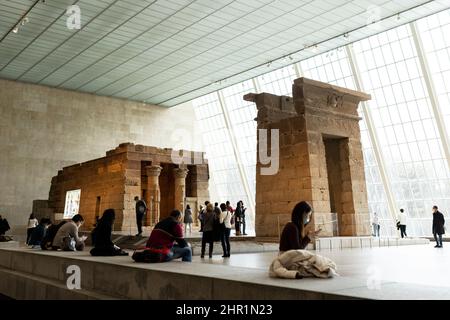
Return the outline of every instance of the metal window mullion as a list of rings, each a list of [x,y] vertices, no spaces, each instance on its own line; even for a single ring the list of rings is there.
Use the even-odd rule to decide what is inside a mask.
[[[362,102],[361,105],[364,115],[366,122],[367,130],[368,130],[373,149],[380,173],[381,177],[388,203],[388,206],[391,212],[391,216],[395,222],[397,219],[397,212],[398,212],[395,200],[387,173],[385,161],[382,155],[373,119],[370,111],[368,107],[366,102]],[[346,47],[348,57],[353,74],[356,87],[358,91],[364,91],[364,89],[361,78],[359,67],[355,58],[353,50],[349,44]]]
[[[225,104],[225,100],[221,91],[217,91],[219,103],[221,107],[222,112],[231,144],[233,149],[233,153],[236,161],[240,177],[241,182],[243,186],[249,202],[250,208],[252,210],[253,214],[252,220],[254,220],[255,210],[255,198],[251,195],[248,179],[244,169],[242,160],[240,156],[238,146],[234,132],[233,126],[231,122],[229,114]]]
[[[420,33],[418,31],[416,22],[412,22],[410,25],[418,57],[420,63],[421,69],[428,92],[432,108],[433,113],[438,130],[439,136],[447,161],[448,168],[450,169],[450,143],[449,138],[446,131],[444,117],[440,106],[435,87],[434,83],[432,79],[430,68],[424,48]]]
[[[303,72],[301,67],[300,62],[296,62],[298,63],[294,63],[294,69],[297,77],[299,78],[303,76]]]

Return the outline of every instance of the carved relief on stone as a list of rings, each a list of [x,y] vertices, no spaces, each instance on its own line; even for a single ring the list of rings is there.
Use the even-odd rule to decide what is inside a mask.
[[[338,108],[342,107],[343,103],[343,96],[341,96],[334,94],[329,94],[327,100],[327,106],[330,107],[334,108]]]

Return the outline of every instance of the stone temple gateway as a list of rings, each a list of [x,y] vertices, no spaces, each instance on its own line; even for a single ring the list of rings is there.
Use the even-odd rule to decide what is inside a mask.
[[[73,191],[79,191],[80,195],[77,205],[78,211],[85,219],[85,226],[88,230],[92,229],[97,217],[101,217],[104,209],[113,208],[116,212],[114,231],[136,232],[135,204],[134,197],[138,196],[146,201],[149,210],[143,223],[144,228],[154,226],[159,220],[168,216],[173,208],[184,212],[185,205],[189,204],[195,213],[199,205],[209,198],[208,185],[209,177],[208,164],[203,152],[176,151],[147,146],[125,143],[120,145],[115,149],[107,152],[105,157],[66,167],[59,171],[57,176],[53,177],[49,195],[48,206],[55,214],[54,220],[65,218],[62,214],[66,210],[68,201],[67,194]],[[173,162],[175,153],[176,163]]]
[[[310,202],[314,209],[313,221],[309,224],[315,229],[322,228],[321,236],[364,236],[370,234],[370,225],[359,122],[360,118],[357,111],[360,102],[370,100],[370,95],[304,78],[300,78],[294,81],[293,90],[293,98],[285,96],[278,96],[267,93],[245,95],[244,100],[255,102],[258,110],[257,121],[257,129],[279,129],[279,169],[276,175],[261,175],[261,161],[257,162],[256,187],[256,234],[261,237],[277,237],[282,226],[290,220],[290,214],[297,201],[304,200]],[[258,150],[261,145],[258,138]]]

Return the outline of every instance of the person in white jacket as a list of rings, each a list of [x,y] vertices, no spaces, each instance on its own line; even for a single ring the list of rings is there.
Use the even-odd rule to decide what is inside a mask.
[[[222,203],[220,206],[221,211],[220,220],[220,224],[222,225],[221,236],[221,242],[223,250],[224,253],[222,257],[225,258],[229,258],[230,256],[230,239],[229,241],[232,226],[231,223],[231,219],[233,215],[233,213],[229,211],[226,204]]]
[[[400,230],[402,238],[407,237],[406,231],[407,221],[407,216],[403,209],[400,209],[399,220],[397,223],[398,229]]]

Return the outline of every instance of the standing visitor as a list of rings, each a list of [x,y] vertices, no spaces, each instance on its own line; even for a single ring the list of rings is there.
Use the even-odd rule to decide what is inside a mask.
[[[221,204],[220,207],[221,208],[220,223],[223,224],[222,230],[221,237],[222,248],[224,253],[222,257],[225,258],[230,257],[230,241],[229,241],[231,230],[231,221],[232,213],[227,209],[227,205],[225,204]]]
[[[235,212],[234,217],[235,215],[235,232],[236,236],[241,235],[241,231],[240,227],[241,225],[241,221],[242,211],[241,202],[239,201],[236,206]]]
[[[27,231],[27,235],[26,244],[29,244],[29,241],[32,233],[37,226],[38,225],[38,221],[35,217],[33,213],[31,213],[28,220]]]
[[[206,246],[207,242],[209,245],[209,258],[212,258],[213,251],[214,237],[214,224],[215,216],[214,207],[212,203],[208,203],[204,212],[204,217],[203,232],[202,239],[201,258],[204,258]]]
[[[184,219],[185,235],[187,234],[187,228],[189,228],[189,234],[192,234],[192,226],[193,220],[192,215],[192,211],[189,204],[186,207],[184,215]]]
[[[437,244],[434,248],[441,248],[443,247],[442,240],[442,235],[445,234],[445,230],[444,226],[445,222],[444,216],[440,211],[439,213],[438,208],[437,206],[433,206],[433,221],[432,230],[434,237],[435,240]]]
[[[145,204],[144,200],[140,200],[138,196],[137,195],[134,199],[136,204],[135,208],[136,212],[136,219],[138,231],[139,232],[135,235],[137,236],[141,236],[142,234],[142,222],[147,209],[146,202]]]
[[[406,212],[405,214],[404,209],[400,209],[399,220],[397,224],[398,228],[399,230],[400,228],[401,236],[402,238],[407,237],[406,231],[407,217]]]
[[[376,237],[380,237],[380,227],[378,215],[376,212],[374,212],[373,217],[372,223],[373,227],[373,236]]]

